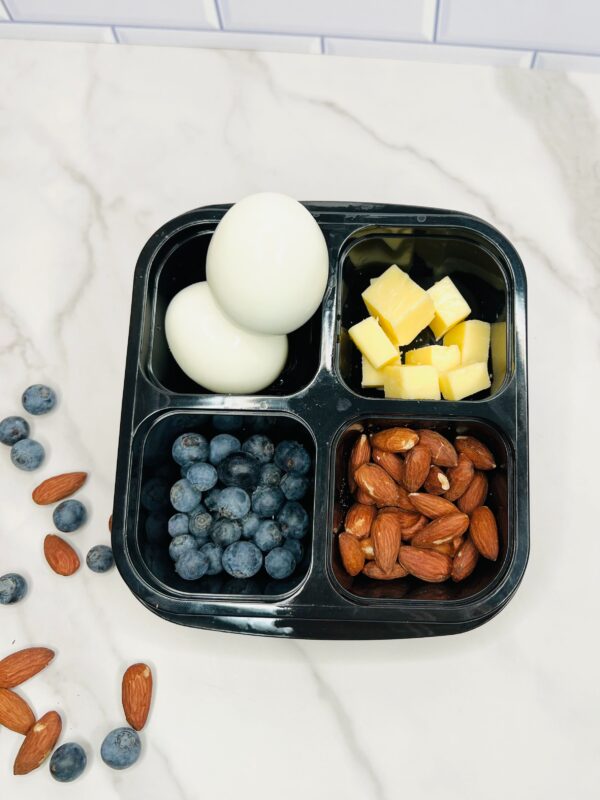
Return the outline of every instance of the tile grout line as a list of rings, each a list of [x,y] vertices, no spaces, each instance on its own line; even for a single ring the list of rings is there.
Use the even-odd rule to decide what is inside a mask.
[[[7,16],[9,21],[14,21],[14,20],[11,13],[9,8],[5,2],[3,1],[5,0],[0,0],[0,7],[3,8],[6,13]]]
[[[530,69],[535,69],[539,50],[535,50],[532,55],[531,61],[530,64]]]
[[[438,38],[438,32],[440,13],[441,0],[436,0],[435,12],[434,13],[433,36],[433,43],[437,42]]]
[[[116,44],[121,44],[117,30],[117,26],[111,24],[111,28],[115,41]]]
[[[222,13],[220,5],[220,0],[213,0],[219,27],[220,30],[224,30],[223,19]]]

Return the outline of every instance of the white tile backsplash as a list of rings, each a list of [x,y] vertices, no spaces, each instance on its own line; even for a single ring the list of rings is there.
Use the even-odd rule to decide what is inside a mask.
[[[6,10],[2,4],[1,0],[0,1],[0,20],[8,20],[9,18],[8,14]]]
[[[99,43],[115,43],[116,40],[111,27],[90,25],[71,25],[32,23],[21,23],[1,22],[0,27],[0,39],[10,39],[56,41]]]
[[[116,27],[118,41],[123,44],[135,44],[196,47],[219,49],[238,49],[321,54],[321,37],[308,36],[276,35],[217,31],[213,32],[177,29],[139,28]]]
[[[538,52],[534,64],[534,69],[550,69],[571,72],[596,72],[600,73],[600,56],[593,56],[547,52]]]

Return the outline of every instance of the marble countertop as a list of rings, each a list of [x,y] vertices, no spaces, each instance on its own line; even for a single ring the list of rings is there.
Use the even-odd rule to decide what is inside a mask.
[[[58,579],[42,561],[42,538],[51,528],[50,512],[28,501],[39,476],[15,471],[4,450],[0,459],[0,572],[22,571],[31,583],[26,601],[0,609],[0,655],[31,644],[53,645],[58,654],[52,666],[22,689],[38,714],[56,707],[66,720],[63,740],[80,740],[88,748],[90,764],[84,777],[72,786],[53,783],[46,767],[23,779],[10,775],[20,737],[0,729],[0,791],[5,797],[173,800],[252,798],[387,800],[395,798],[593,798],[599,783],[600,692],[599,688],[600,542],[595,501],[598,379],[600,240],[600,77],[410,63],[187,50],[2,42],[0,46],[0,206],[0,416],[18,412],[22,388],[45,380],[60,389],[60,408],[33,422],[33,431],[49,451],[44,474],[86,468],[92,474],[82,493],[92,517],[75,539],[80,552],[108,538],[133,267],[139,250],[158,225],[187,209],[271,188],[300,198],[376,201],[456,208],[483,217],[513,241],[525,263],[529,284],[531,558],[524,582],[507,609],[478,630],[450,638],[356,643],[272,640],[192,630],[162,622],[137,603],[116,571],[99,577],[84,569],[70,579]],[[100,762],[98,749],[105,732],[121,724],[120,677],[124,666],[145,659],[156,671],[156,697],[140,763],[126,773],[113,773]]]

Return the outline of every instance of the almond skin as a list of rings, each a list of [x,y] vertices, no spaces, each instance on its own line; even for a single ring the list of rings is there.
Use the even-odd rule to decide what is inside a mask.
[[[371,458],[371,446],[368,438],[365,434],[361,434],[355,442],[352,448],[348,464],[348,480],[351,493],[356,490],[355,472],[361,465],[369,462]]]
[[[388,514],[379,514],[373,524],[371,532],[371,537],[373,541],[375,560],[378,567],[385,573],[389,573],[397,560],[401,539],[401,529],[397,519],[394,515]]]
[[[384,430],[372,435],[371,443],[373,447],[390,452],[406,452],[413,448],[419,441],[419,437],[417,433],[407,428],[395,427]]]
[[[471,460],[465,454],[460,454],[458,460],[457,466],[448,469],[447,474],[450,484],[450,488],[443,496],[450,501],[455,501],[464,494],[473,479],[474,473],[474,466]]]
[[[112,513],[109,517],[108,524],[108,526],[109,532],[113,533],[112,532],[112,526],[113,516]]]
[[[437,432],[429,429],[418,430],[419,443],[425,446],[430,450],[432,464],[443,467],[451,467],[456,466],[458,458],[456,450],[449,440]]]
[[[374,463],[380,466],[398,483],[402,483],[404,478],[405,467],[404,463],[400,457],[394,453],[389,452],[373,447],[372,454],[372,459]]]
[[[455,512],[438,518],[434,520],[427,525],[412,538],[411,544],[417,547],[429,547],[448,542],[466,532],[469,527],[469,517],[461,512]]]
[[[457,512],[457,507],[450,501],[442,497],[424,493],[410,493],[409,498],[411,503],[418,512],[432,519]]]
[[[0,661],[0,688],[14,688],[34,676],[45,668],[52,660],[55,654],[52,650],[42,647],[36,647],[34,648],[27,648],[16,652],[6,657]]]
[[[369,536],[372,524],[377,514],[375,506],[356,503],[348,510],[345,519],[345,532],[350,534],[360,539]]]
[[[488,480],[484,472],[480,471],[476,471],[472,480],[467,489],[459,499],[457,504],[459,508],[463,513],[470,514],[479,506],[484,505],[488,492]]]
[[[357,502],[363,505],[368,505],[375,506],[375,501],[368,493],[364,491],[359,487],[358,487],[355,493],[355,498]]]
[[[22,775],[27,774],[40,766],[51,753],[60,735],[62,727],[62,721],[57,712],[53,711],[47,713],[36,722],[29,730],[17,754],[14,764],[13,775]]]
[[[359,540],[350,534],[345,533],[341,533],[338,538],[340,554],[344,568],[349,575],[354,576],[361,572],[365,564],[365,555],[362,550]]]
[[[471,436],[457,436],[455,439],[455,446],[457,451],[467,456],[473,463],[476,469],[481,470],[489,470],[494,469],[496,465],[494,457],[490,450],[479,440]]]
[[[369,560],[373,560],[375,558],[374,547],[372,538],[368,537],[370,538],[360,539],[360,545],[361,549],[365,556],[365,559]]]
[[[402,546],[400,549],[399,560],[400,564],[412,575],[423,580],[434,583],[442,582],[448,579],[451,573],[452,565],[452,560],[449,556],[429,550],[425,550],[410,546]]]
[[[429,449],[423,445],[419,444],[408,452],[405,459],[405,463],[404,486],[408,492],[416,492],[421,488],[428,476],[431,464],[431,454]]]
[[[80,561],[76,552],[69,543],[57,535],[50,534],[45,537],[44,544],[44,554],[49,565],[56,574],[63,576],[71,576],[79,569]]]
[[[36,504],[43,505],[52,504],[68,497],[75,493],[84,483],[87,477],[87,472],[73,472],[69,473],[64,473],[47,479],[34,489],[32,493],[32,498]]]
[[[476,548],[483,557],[493,561],[497,559],[499,551],[499,542],[497,524],[493,512],[486,506],[480,506],[472,512],[470,520],[470,535]]]
[[[364,464],[357,469],[355,473],[355,479],[359,488],[372,497],[377,506],[389,506],[398,505],[402,500],[402,494],[401,489],[382,467],[371,463],[369,464]]]
[[[401,535],[403,541],[411,541],[416,534],[420,531],[428,524],[429,520],[423,515],[419,515],[418,519],[413,525],[401,528]]]
[[[396,517],[401,528],[410,528],[421,519],[421,514],[413,509],[412,511],[408,511],[395,507],[383,507],[379,512],[379,514],[392,514]]]
[[[451,575],[452,580],[457,582],[466,579],[474,570],[479,558],[479,553],[470,537],[467,537],[462,545],[456,553],[454,557],[453,565]]]
[[[404,577],[408,575],[408,571],[399,563],[394,564],[388,572],[384,572],[374,561],[370,561],[365,566],[362,572],[370,578],[378,580],[392,580]]]
[[[443,495],[450,487],[450,483],[445,473],[436,465],[432,465],[423,486],[424,490],[428,493],[435,495]]]
[[[10,689],[0,689],[0,725],[24,736],[35,722],[35,717],[31,709],[24,699]]]
[[[146,723],[150,708],[152,698],[153,682],[152,673],[149,666],[143,663],[138,663],[129,667],[124,674],[122,682],[122,703],[126,719],[130,726],[137,731],[142,730]]]

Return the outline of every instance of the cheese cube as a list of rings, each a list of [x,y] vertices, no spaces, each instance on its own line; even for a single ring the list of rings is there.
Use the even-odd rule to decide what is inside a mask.
[[[373,317],[368,317],[350,328],[348,332],[350,337],[358,349],[369,361],[374,368],[378,369],[393,362],[398,356],[398,349],[393,345],[377,322]]]
[[[384,382],[384,378],[383,369],[375,369],[364,355],[362,357],[362,375],[361,386],[364,388],[383,388]],[[392,362],[392,364],[400,364],[401,362],[400,355],[398,354],[397,362]]]
[[[450,278],[446,277],[436,283],[427,291],[434,304],[435,315],[429,326],[438,340],[453,327],[466,318],[471,310],[469,306]]]
[[[405,363],[408,365],[429,365],[434,366],[440,374],[450,369],[454,369],[460,365],[460,351],[457,345],[452,345],[448,347],[440,345],[432,345],[408,351],[405,355]]]
[[[457,401],[490,387],[490,380],[487,368],[487,362],[479,362],[456,368],[440,375],[439,380],[441,391],[443,396],[446,400]]]
[[[433,302],[427,292],[419,286],[404,272],[393,264],[361,294],[370,314],[377,319],[391,341],[396,345],[407,345],[433,320],[434,312]]]
[[[435,367],[428,365],[397,366],[393,365],[384,368],[384,390],[386,398],[398,398],[408,400],[440,400],[439,376]]]
[[[507,359],[506,324],[505,320],[491,324],[491,346],[492,368],[492,392],[496,392],[504,381],[506,373]]]
[[[445,346],[457,344],[461,352],[461,365],[483,362],[487,364],[490,344],[490,324],[479,320],[467,320],[455,326],[445,335],[443,341]]]

